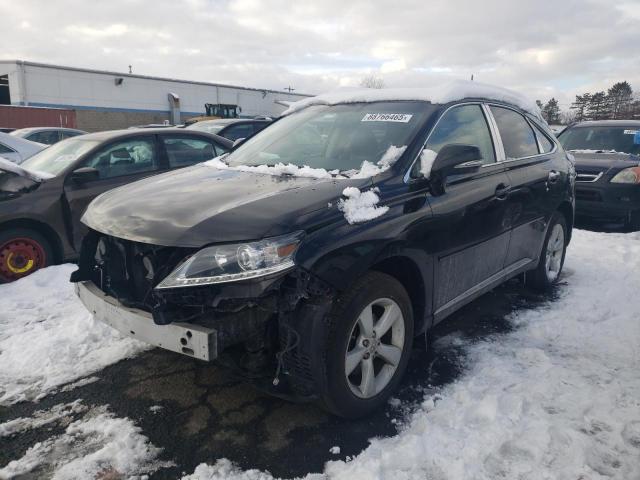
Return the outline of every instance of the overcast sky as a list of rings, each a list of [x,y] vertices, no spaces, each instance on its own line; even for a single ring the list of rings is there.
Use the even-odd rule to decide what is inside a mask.
[[[289,86],[306,93],[319,93],[341,85],[354,86],[369,73],[382,77],[387,86],[429,86],[454,78],[470,78],[517,89],[532,97],[546,99],[555,95],[566,109],[576,93],[606,88],[616,81],[627,80],[640,92],[640,1],[587,0],[373,0],[273,1],[241,0],[161,0],[55,1],[0,0],[0,16],[3,20],[1,59],[18,59],[125,72],[131,64],[135,73],[279,89]]]

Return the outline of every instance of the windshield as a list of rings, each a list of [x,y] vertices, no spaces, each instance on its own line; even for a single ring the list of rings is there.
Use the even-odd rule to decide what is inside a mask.
[[[565,131],[558,137],[565,150],[577,150],[612,151],[627,153],[640,154],[640,128],[636,127],[580,127],[570,128]]]
[[[98,140],[91,140],[76,138],[71,138],[59,142],[37,153],[23,162],[20,166],[30,171],[45,172],[54,175],[59,174],[75,161],[79,157],[100,143]]]
[[[207,133],[216,134],[226,126],[222,124],[218,123],[209,122],[203,121],[205,122],[198,122],[194,124],[187,127],[189,129],[206,132]]]
[[[238,149],[224,159],[232,166],[247,165],[272,165],[280,163],[342,171],[360,169],[364,161],[376,164],[391,146],[400,147],[408,145],[413,139],[427,116],[435,107],[425,102],[405,102],[397,101],[309,107],[279,120],[249,139]]]

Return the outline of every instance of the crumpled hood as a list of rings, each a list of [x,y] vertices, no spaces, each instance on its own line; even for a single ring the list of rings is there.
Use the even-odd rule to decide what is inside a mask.
[[[43,172],[35,172],[24,168],[15,163],[8,160],[4,158],[0,157],[0,172],[9,172],[24,178],[27,178],[35,182],[41,182],[53,177],[53,175]]]
[[[576,152],[571,152],[575,158],[576,170],[586,172],[607,172],[611,169],[618,170],[638,165],[640,162],[640,157],[632,154],[622,153],[594,153]]]
[[[309,228],[319,221],[327,221],[327,216],[336,216],[336,209],[329,209],[327,204],[340,197],[344,188],[348,186],[362,187],[371,184],[371,179],[341,180],[275,176],[230,170],[220,170],[204,164],[147,178],[104,193],[92,202],[81,220],[92,229],[106,234],[134,241],[166,246],[201,247],[208,244],[252,240]]]

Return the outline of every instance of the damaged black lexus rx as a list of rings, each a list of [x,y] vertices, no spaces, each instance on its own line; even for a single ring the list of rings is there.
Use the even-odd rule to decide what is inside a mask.
[[[510,278],[525,273],[527,284],[546,289],[559,278],[574,219],[574,172],[572,163],[540,117],[515,93],[466,84],[465,92],[439,102],[428,101],[429,92],[384,90],[374,94],[353,92],[307,100],[227,155],[198,166],[136,182],[101,195],[91,204],[82,220],[91,229],[83,242],[79,267],[72,277],[82,301],[95,317],[134,338],[205,361],[219,360],[270,386],[275,394],[319,401],[327,410],[344,417],[362,416],[383,404],[398,386],[409,358],[413,339],[468,302]]]

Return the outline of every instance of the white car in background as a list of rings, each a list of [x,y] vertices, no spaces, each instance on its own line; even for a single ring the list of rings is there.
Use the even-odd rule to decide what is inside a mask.
[[[14,163],[19,164],[26,159],[49,146],[44,144],[23,139],[23,138],[0,132],[0,157],[4,158]]]
[[[85,134],[88,132],[76,129],[59,127],[30,127],[14,130],[10,134],[13,136],[19,137],[34,142],[49,145],[54,144],[61,140]]]

